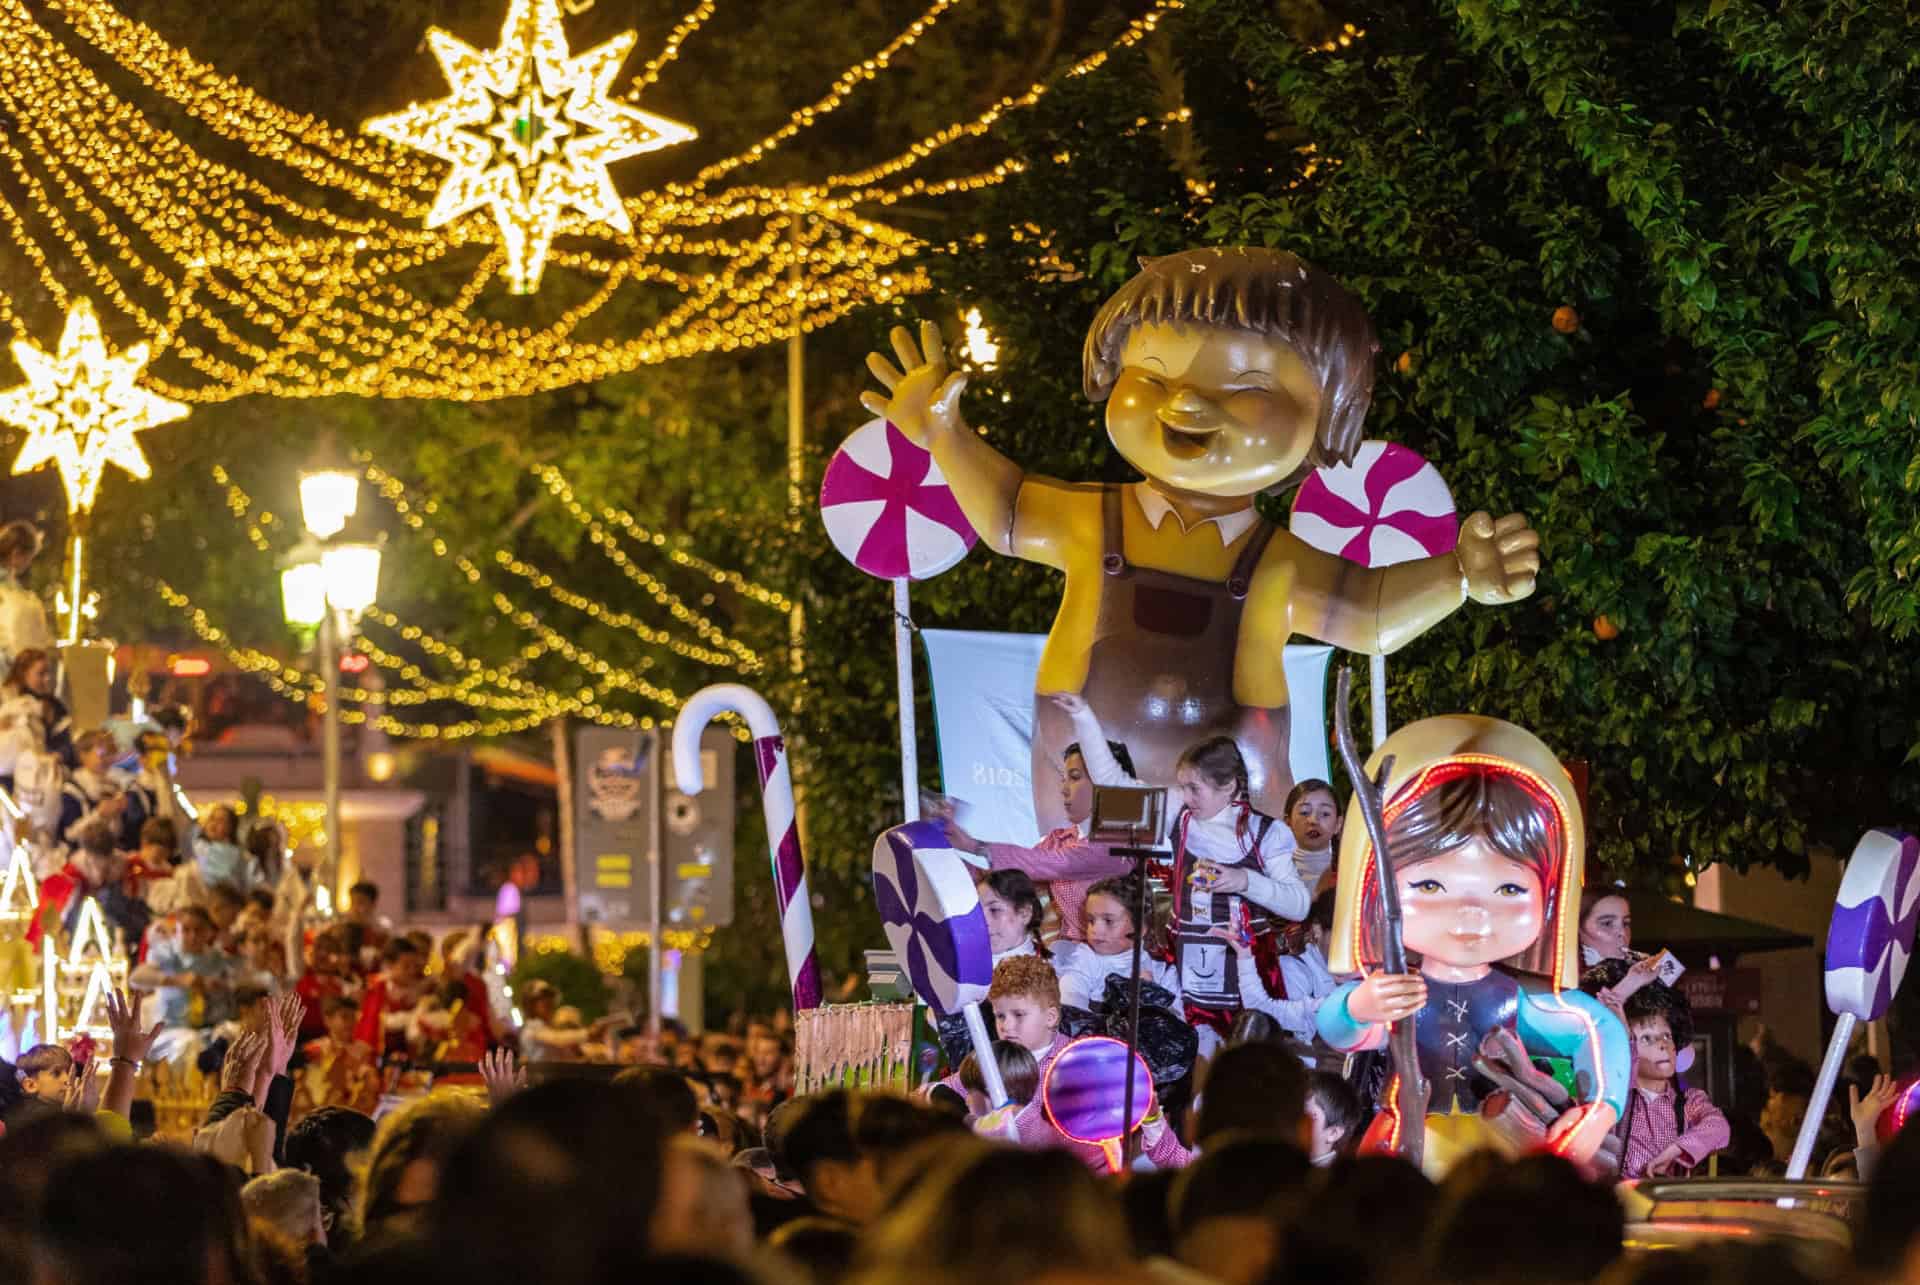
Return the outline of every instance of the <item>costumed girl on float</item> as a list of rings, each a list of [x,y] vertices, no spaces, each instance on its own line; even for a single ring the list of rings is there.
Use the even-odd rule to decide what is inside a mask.
[[[1200,1034],[1200,1053],[1209,1057],[1221,1045],[1241,1012],[1251,1008],[1279,1018],[1288,995],[1282,966],[1281,921],[1304,921],[1312,899],[1292,859],[1296,843],[1291,827],[1253,807],[1248,765],[1235,739],[1221,735],[1188,746],[1175,763],[1174,777],[1182,806],[1172,822],[1173,862],[1166,879],[1173,890],[1173,962],[1186,1018]],[[1100,724],[1082,700],[1062,698],[1081,740],[1088,773],[1098,786],[1142,786],[1109,752]]]
[[[1543,742],[1514,725],[1479,716],[1453,715],[1418,721],[1395,732],[1367,763],[1370,775],[1391,755],[1390,778],[1380,784],[1386,841],[1401,901],[1405,952],[1419,971],[1394,975],[1381,970],[1387,926],[1380,904],[1376,856],[1357,789],[1345,827],[1329,965],[1334,974],[1364,974],[1338,987],[1318,1008],[1321,1038],[1345,1051],[1385,1048],[1391,1023],[1414,1018],[1419,1069],[1428,1086],[1423,1164],[1430,1174],[1442,1173],[1455,1158],[1484,1145],[1513,1146],[1481,1113],[1496,1087],[1482,1072],[1501,1039],[1516,1034],[1530,1055],[1570,1058],[1581,1092],[1542,1129],[1542,1144],[1582,1165],[1591,1159],[1620,1117],[1631,1081],[1631,1044],[1618,1018],[1578,988],[1577,922],[1584,855],[1583,827],[1571,782]],[[1363,1147],[1374,1151],[1399,1149],[1401,1111],[1390,1083]]]
[[[1064,963],[1086,939],[1083,908],[1090,888],[1100,881],[1129,873],[1132,867],[1127,859],[1113,856],[1110,846],[1089,841],[1094,785],[1135,784],[1132,759],[1124,743],[1103,741],[1099,725],[1078,695],[1062,694],[1053,697],[1054,703],[1068,712],[1076,727],[1089,726],[1087,743],[1094,750],[1085,752],[1078,741],[1067,746],[1060,767],[1060,796],[1067,824],[1048,833],[1032,848],[1016,844],[984,842],[967,833],[952,814],[944,818],[949,839],[954,847],[988,859],[995,877],[1007,872],[1022,872],[1032,880],[1046,882],[1065,946],[1056,948]],[[1106,776],[1094,777],[1087,754],[1108,766]],[[996,943],[996,965],[1002,956]]]

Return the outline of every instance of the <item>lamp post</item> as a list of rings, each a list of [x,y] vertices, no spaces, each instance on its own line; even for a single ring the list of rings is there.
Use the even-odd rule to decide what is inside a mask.
[[[340,652],[360,615],[376,601],[381,557],[379,544],[339,538],[357,509],[359,478],[352,468],[319,466],[304,471],[300,480],[302,519],[309,538],[296,548],[282,574],[283,610],[290,625],[317,629],[324,687],[323,762],[327,849],[318,885],[328,890],[330,904],[338,905],[338,858],[343,838],[340,807],[341,737],[338,703]]]

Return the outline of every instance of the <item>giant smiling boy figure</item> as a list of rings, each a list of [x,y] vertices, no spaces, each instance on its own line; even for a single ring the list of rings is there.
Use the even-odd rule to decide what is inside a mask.
[[[1149,261],[1099,312],[1084,344],[1083,381],[1089,399],[1106,402],[1107,435],[1143,480],[1117,485],[1073,483],[1026,473],[962,420],[958,403],[968,377],[948,366],[937,327],[923,322],[918,346],[904,326],[891,334],[895,360],[874,353],[868,367],[888,392],[864,394],[863,404],[930,449],[970,522],[990,548],[1063,571],[1065,590],[1043,653],[1036,689],[1032,766],[1037,820],[1042,833],[1064,824],[1051,767],[1079,733],[1051,693],[1080,693],[1107,734],[1128,744],[1143,781],[1168,785],[1182,750],[1217,733],[1238,739],[1248,764],[1254,808],[1277,815],[1292,784],[1284,643],[1299,634],[1359,653],[1390,654],[1471,600],[1508,604],[1530,595],[1539,566],[1538,538],[1522,516],[1470,515],[1453,552],[1376,571],[1313,549],[1255,512],[1256,495],[1295,486],[1313,467],[1352,460],[1370,401],[1377,344],[1365,310],[1335,279],[1288,252],[1255,248],[1194,249]]]

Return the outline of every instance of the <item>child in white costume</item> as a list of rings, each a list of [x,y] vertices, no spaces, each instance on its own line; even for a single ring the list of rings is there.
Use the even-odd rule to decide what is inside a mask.
[[[1178,761],[1176,783],[1183,806],[1173,821],[1174,946],[1179,987],[1188,1019],[1200,1032],[1204,1057],[1225,1037],[1239,1011],[1250,1008],[1280,1017],[1260,965],[1265,957],[1274,987],[1281,986],[1280,954],[1272,920],[1304,920],[1312,899],[1294,864],[1295,838],[1289,826],[1252,809],[1245,761],[1232,738],[1218,736],[1189,748]],[[1122,772],[1105,749],[1106,739],[1082,701],[1070,711],[1091,778],[1099,785],[1139,786],[1143,783]]]

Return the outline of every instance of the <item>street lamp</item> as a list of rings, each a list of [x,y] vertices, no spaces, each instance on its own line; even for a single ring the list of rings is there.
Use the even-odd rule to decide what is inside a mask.
[[[303,522],[307,531],[319,539],[329,539],[338,534],[357,510],[358,478],[349,468],[321,467],[303,471],[299,485]]]
[[[317,559],[297,562],[283,570],[281,580],[284,615],[289,624],[304,628],[317,628],[326,617],[327,601],[324,570]]]
[[[379,544],[355,540],[337,540],[357,510],[359,478],[351,468],[321,466],[304,470],[299,482],[303,523],[310,537],[294,550],[281,578],[284,615],[291,626],[318,627],[324,689],[323,760],[327,848],[320,884],[337,905],[338,856],[343,838],[340,810],[341,741],[338,701],[340,650],[359,618],[376,601],[381,558]]]

